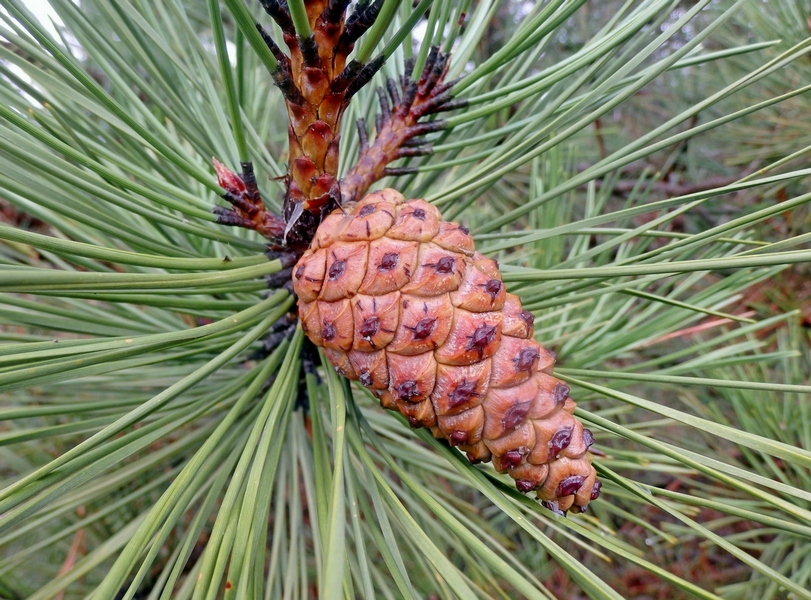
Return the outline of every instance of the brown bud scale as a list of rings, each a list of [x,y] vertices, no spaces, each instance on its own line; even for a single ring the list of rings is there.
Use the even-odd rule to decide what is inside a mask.
[[[519,297],[506,292],[497,263],[476,252],[469,231],[456,223],[443,221],[437,208],[422,200],[406,200],[399,192],[386,188],[332,213],[320,224],[312,244],[292,271],[301,322],[310,340],[322,347],[336,371],[368,388],[386,408],[400,411],[413,427],[428,427],[434,435],[465,452],[472,463],[491,460],[498,471],[511,474],[520,492],[536,491],[538,498],[561,511],[581,512],[601,492],[589,449],[595,439],[573,415],[574,407],[567,385],[551,375],[556,357],[533,339],[533,315],[522,309]]]

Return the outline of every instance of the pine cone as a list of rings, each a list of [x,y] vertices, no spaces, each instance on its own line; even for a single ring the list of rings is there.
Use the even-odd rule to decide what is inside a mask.
[[[441,219],[438,209],[421,199],[406,201],[398,191],[388,189],[371,193],[353,206],[334,211],[320,224],[311,245],[294,268],[293,280],[303,327],[310,340],[320,347],[339,373],[362,384],[379,399],[383,407],[400,411],[414,427],[422,426],[466,452],[471,462],[492,461],[498,472],[509,472],[521,492],[534,491],[552,509],[582,511],[601,491],[589,450],[594,438],[573,415],[575,404],[568,396],[569,387],[551,375],[556,357],[533,339],[533,314],[522,310],[520,298],[506,292],[496,262],[476,252],[467,228]]]

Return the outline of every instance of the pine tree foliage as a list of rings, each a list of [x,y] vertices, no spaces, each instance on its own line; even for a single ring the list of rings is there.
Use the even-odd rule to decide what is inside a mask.
[[[459,452],[380,408],[369,393],[328,369],[303,369],[303,332],[262,342],[275,324],[286,321],[295,299],[272,276],[283,268],[256,232],[218,225],[212,207],[224,205],[211,157],[230,167],[252,160],[266,207],[280,214],[287,147],[287,114],[271,74],[278,63],[253,23],[281,40],[279,28],[255,1],[49,0],[57,22],[39,22],[22,0],[0,0],[0,447],[0,596],[7,598],[477,598],[630,597],[636,592],[616,573],[624,569],[644,573],[671,597],[811,598],[811,432],[808,339],[796,326],[798,313],[745,312],[741,297],[752,284],[780,278],[786,267],[811,260],[807,233],[788,233],[778,241],[759,239],[756,227],[811,201],[798,184],[811,173],[794,159],[807,150],[800,136],[736,182],[671,195],[658,186],[689,143],[721,137],[739,119],[754,119],[809,91],[807,82],[786,76],[811,50],[807,37],[793,45],[736,34],[733,26],[756,2],[649,0],[608,3],[565,0],[538,2],[382,0],[377,22],[357,43],[353,56],[364,64],[380,54],[387,60],[371,84],[357,91],[343,118],[340,173],[350,170],[361,147],[355,120],[375,121],[378,86],[401,75],[412,56],[418,74],[433,45],[452,53],[449,78],[463,77],[452,90],[469,106],[446,116],[447,128],[429,135],[433,155],[401,159],[408,168],[382,181],[410,198],[424,198],[472,230],[479,252],[499,260],[506,285],[535,315],[536,338],[559,355],[557,372],[578,399],[577,416],[595,433],[603,495],[586,513],[561,517],[520,493],[488,465],[471,466]],[[670,76],[703,77],[702,95],[676,107],[652,103],[644,132],[612,145],[594,132]],[[764,199],[704,228],[689,227],[697,215],[746,191]],[[698,545],[714,559],[738,566],[737,581],[715,582],[707,571],[682,569]],[[789,0],[759,5],[794,19]],[[632,169],[652,157],[665,157],[658,171]],[[304,0],[287,0],[291,14],[304,8]],[[630,172],[635,185],[616,194]]]

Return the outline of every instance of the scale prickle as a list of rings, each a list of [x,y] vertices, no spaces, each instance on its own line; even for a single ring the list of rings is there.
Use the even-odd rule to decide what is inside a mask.
[[[533,314],[523,310],[518,296],[507,293],[496,262],[475,251],[473,240],[465,226],[443,220],[437,208],[421,199],[407,200],[393,188],[371,193],[352,205],[332,212],[320,225],[311,244],[293,269],[293,285],[298,298],[299,314],[308,337],[319,346],[339,373],[360,383],[379,399],[382,406],[402,413],[413,427],[428,427],[433,435],[464,451],[472,462],[492,461],[496,469],[514,478],[518,491],[533,492],[554,511],[583,511],[601,490],[591,459],[592,434],[573,415],[575,406],[566,384],[551,375],[556,357],[533,339]]]

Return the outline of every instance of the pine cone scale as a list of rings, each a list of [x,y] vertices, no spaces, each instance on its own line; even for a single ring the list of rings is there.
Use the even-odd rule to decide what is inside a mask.
[[[400,292],[392,292],[381,296],[356,295],[352,300],[355,334],[353,349],[367,352],[372,352],[388,346],[395,336],[400,319]]]
[[[497,470],[512,475],[520,492],[534,491],[554,510],[584,509],[601,492],[589,450],[594,438],[573,415],[575,404],[569,397],[568,386],[551,375],[556,357],[533,339],[533,314],[523,310],[518,297],[506,291],[496,262],[476,252],[468,230],[456,223],[443,221],[438,210],[423,200],[406,200],[395,190],[381,190],[326,217],[317,230],[312,243],[292,272],[303,329],[315,344],[323,347],[327,358],[340,374],[360,382],[387,408],[401,412],[413,427],[422,426],[467,454],[472,463],[491,460]]]

